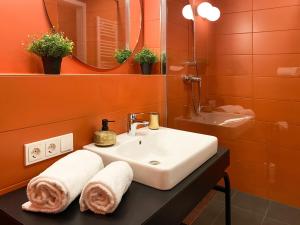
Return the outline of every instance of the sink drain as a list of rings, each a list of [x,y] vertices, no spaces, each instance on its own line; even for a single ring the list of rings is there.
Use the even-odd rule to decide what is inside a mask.
[[[150,163],[148,164],[155,165],[159,165],[161,163],[159,161],[153,160],[148,162]]]

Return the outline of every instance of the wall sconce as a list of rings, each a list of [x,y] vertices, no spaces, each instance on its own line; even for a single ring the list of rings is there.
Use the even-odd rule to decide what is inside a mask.
[[[197,9],[198,15],[202,17],[203,18],[207,18],[209,14],[210,10],[213,6],[210,3],[206,2],[202,2],[202,3],[198,5]]]
[[[198,15],[205,19],[209,20],[210,21],[217,21],[220,17],[221,14],[219,9],[211,4],[207,2],[202,2],[202,3],[198,5],[197,10]],[[189,20],[194,20],[194,14],[192,6],[190,4],[183,6],[182,13],[183,17]]]
[[[202,2],[202,3],[198,5],[197,9],[198,15],[205,19],[209,20],[210,21],[217,21],[220,17],[221,14],[219,9],[218,8],[211,5],[210,3],[206,2]]]
[[[183,17],[189,20],[194,20],[194,16],[192,7],[189,3],[188,5],[185,5],[182,10],[182,13]]]

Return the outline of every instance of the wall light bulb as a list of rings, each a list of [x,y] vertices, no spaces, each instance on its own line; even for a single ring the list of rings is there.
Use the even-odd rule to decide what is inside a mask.
[[[189,3],[188,5],[185,5],[182,10],[182,14],[184,17],[185,18],[189,20],[194,20],[194,17],[192,7]]]
[[[210,3],[206,2],[202,2],[202,3],[198,5],[197,9],[198,15],[202,17],[203,18],[207,18],[209,15],[212,7],[213,9],[213,7]]]
[[[209,13],[206,18],[210,21],[217,21],[220,17],[221,14],[219,9],[216,7],[212,7],[209,11]]]

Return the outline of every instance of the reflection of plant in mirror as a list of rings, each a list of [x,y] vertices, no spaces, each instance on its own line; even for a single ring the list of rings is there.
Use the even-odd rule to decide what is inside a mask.
[[[32,37],[32,41],[29,45],[27,49],[28,51],[33,53],[39,56],[44,57],[62,58],[66,56],[71,55],[73,50],[74,45],[73,41],[72,41],[66,37],[64,37],[63,33],[59,33],[52,32],[45,34],[42,37],[38,38],[34,36]]]
[[[146,48],[143,48],[140,52],[135,55],[135,61],[141,64],[151,64],[156,63],[158,59],[156,55],[150,50]]]
[[[115,51],[115,55],[114,56],[117,62],[121,64],[125,62],[131,55],[132,52],[128,49],[119,49]]]

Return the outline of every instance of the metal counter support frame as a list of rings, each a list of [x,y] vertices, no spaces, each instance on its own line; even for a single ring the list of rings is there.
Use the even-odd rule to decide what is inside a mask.
[[[223,177],[224,181],[224,187],[220,185],[216,185],[214,188],[214,190],[221,192],[223,192],[225,195],[225,224],[227,225],[231,225],[231,191],[230,180],[229,175],[225,172]],[[185,225],[187,224],[181,223],[181,225]]]

